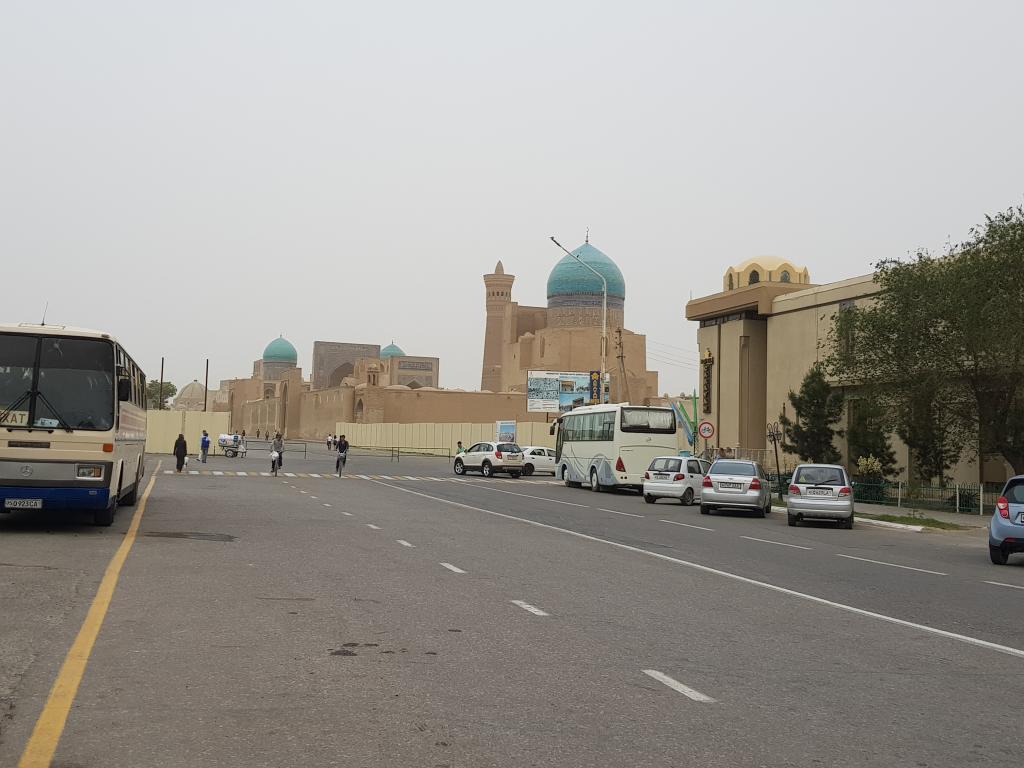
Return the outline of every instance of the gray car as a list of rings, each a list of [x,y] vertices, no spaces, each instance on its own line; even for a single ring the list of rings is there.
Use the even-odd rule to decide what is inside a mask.
[[[788,524],[793,527],[800,521],[806,519],[836,520],[843,528],[852,529],[854,520],[854,504],[852,486],[843,466],[829,464],[804,464],[797,467],[792,477],[787,500],[787,510]]]
[[[754,461],[731,459],[717,459],[712,465],[703,479],[700,508],[701,514],[707,514],[717,509],[725,509],[753,511],[765,518],[771,509],[771,492],[768,477],[760,464]]]

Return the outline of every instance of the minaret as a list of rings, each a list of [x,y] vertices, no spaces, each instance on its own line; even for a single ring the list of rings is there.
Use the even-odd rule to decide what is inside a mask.
[[[486,289],[486,318],[481,389],[496,392],[502,390],[502,366],[504,335],[505,310],[511,302],[511,290],[515,279],[514,275],[506,275],[500,259],[496,264],[494,272],[483,276]]]

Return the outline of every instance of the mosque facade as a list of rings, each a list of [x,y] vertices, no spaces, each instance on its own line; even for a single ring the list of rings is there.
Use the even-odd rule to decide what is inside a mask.
[[[625,328],[626,281],[615,262],[589,242],[589,237],[586,242],[557,263],[547,279],[547,306],[524,306],[513,300],[514,275],[506,273],[500,260],[492,273],[484,275],[486,310],[481,387],[483,391],[525,393],[529,370],[577,372],[600,371],[604,288],[607,283],[607,342],[606,369],[609,374],[609,399],[618,402],[644,403],[658,394],[658,374],[646,367],[646,337]],[[599,273],[604,281],[589,268]]]

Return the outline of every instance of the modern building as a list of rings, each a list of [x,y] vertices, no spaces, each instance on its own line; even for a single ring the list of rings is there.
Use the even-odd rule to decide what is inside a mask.
[[[737,454],[754,456],[775,463],[768,450],[766,427],[784,412],[793,415],[787,394],[798,390],[809,369],[830,353],[832,321],[840,310],[869,303],[879,289],[871,274],[822,285],[811,284],[809,270],[774,256],[748,260],[724,272],[722,292],[691,300],[686,306],[686,319],[699,322],[698,343],[700,357],[698,419],[712,423],[716,435],[700,447],[733,449]],[[1000,460],[976,461],[964,460],[953,469],[953,478],[959,482],[1000,481],[1006,478],[1006,465]],[[891,440],[904,480],[912,467],[908,449],[895,435]],[[848,456],[844,438],[836,443],[847,465],[858,458]],[[857,388],[846,388],[846,403],[856,402]],[[783,462],[791,466],[798,462],[798,457],[783,455]],[[847,408],[847,422],[839,427],[848,428],[851,409]]]
[[[500,260],[493,272],[484,276],[486,309],[481,387],[483,391],[525,393],[529,370],[580,372],[600,371],[604,285],[600,278],[575,258],[565,255],[554,267],[547,279],[547,307],[525,306],[513,301],[512,292],[515,276],[506,273]],[[625,280],[618,266],[605,254],[589,243],[589,239],[572,253],[601,275],[607,284],[607,368],[611,381],[612,400],[642,403],[658,395],[658,374],[646,368],[646,337],[625,328]]]

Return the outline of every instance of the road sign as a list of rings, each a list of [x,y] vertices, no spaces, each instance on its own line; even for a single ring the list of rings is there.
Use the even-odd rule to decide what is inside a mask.
[[[700,436],[706,440],[711,439],[715,434],[715,427],[710,421],[702,421],[698,427],[698,432]]]

